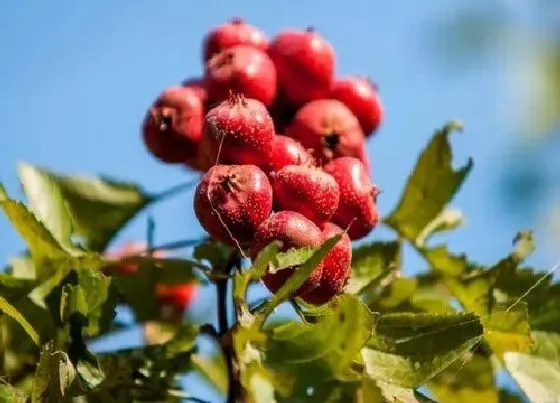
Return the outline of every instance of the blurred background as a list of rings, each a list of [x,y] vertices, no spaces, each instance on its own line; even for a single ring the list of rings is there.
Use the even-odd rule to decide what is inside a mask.
[[[534,229],[538,248],[529,263],[547,271],[560,259],[560,3],[549,0],[515,1],[484,0],[412,2],[404,1],[378,2],[367,0],[284,2],[261,1],[145,2],[99,0],[95,2],[12,2],[0,6],[0,45],[3,60],[0,64],[0,180],[12,196],[22,197],[15,171],[19,161],[42,165],[61,173],[103,174],[141,184],[147,191],[158,192],[185,181],[191,174],[159,163],[145,151],[139,130],[146,109],[163,88],[203,74],[201,40],[210,28],[238,15],[272,35],[286,27],[304,28],[312,24],[337,49],[337,74],[366,74],[378,84],[386,112],[385,122],[368,145],[374,179],[383,192],[378,201],[383,216],[393,209],[417,156],[435,130],[454,117],[464,122],[465,132],[453,137],[456,165],[461,165],[472,155],[476,166],[452,205],[461,209],[467,218],[465,226],[444,236],[453,252],[466,252],[477,262],[491,264],[510,252],[515,233],[522,229]],[[204,235],[194,216],[191,191],[148,209],[156,221],[156,244]],[[25,247],[4,216],[0,216],[0,258],[5,261]],[[146,214],[142,213],[120,234],[114,246],[126,241],[146,238]],[[190,314],[195,318],[213,314],[213,290],[202,290]],[[141,342],[137,330],[103,344],[100,349]],[[208,400],[217,399],[196,380],[186,380],[191,390],[199,388]],[[404,264],[410,273],[425,267],[412,255]],[[368,239],[384,238],[389,232],[375,230]]]

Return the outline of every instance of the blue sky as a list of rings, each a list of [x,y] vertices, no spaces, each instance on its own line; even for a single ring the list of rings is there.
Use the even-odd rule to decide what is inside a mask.
[[[58,172],[104,174],[138,182],[149,191],[159,191],[186,180],[186,174],[179,169],[160,164],[145,151],[139,132],[141,119],[154,97],[165,87],[202,73],[201,40],[207,29],[234,16],[240,16],[272,35],[285,27],[303,28],[312,25],[333,44],[337,52],[337,73],[342,74],[366,74],[378,83],[387,114],[385,123],[368,145],[374,179],[383,191],[379,204],[382,214],[388,213],[395,203],[418,153],[436,128],[451,118],[459,118],[465,123],[465,132],[454,137],[457,165],[472,155],[476,167],[454,203],[467,215],[467,226],[447,236],[453,250],[469,252],[474,259],[483,263],[492,263],[510,251],[512,238],[517,230],[533,225],[530,219],[522,215],[510,219],[505,215],[496,195],[497,165],[509,153],[512,128],[509,122],[504,60],[497,57],[483,60],[466,73],[445,70],[430,51],[431,29],[435,23],[455,18],[462,3],[439,0],[424,2],[353,0],[334,2],[311,0],[303,2],[268,1],[200,2],[172,1],[148,2],[99,0],[94,2],[11,2],[0,11],[0,45],[4,59],[0,66],[0,134],[3,140],[0,162],[0,180],[12,195],[20,196],[14,165],[20,160],[47,166]],[[156,243],[199,236],[203,233],[194,217],[191,192],[151,209],[157,221]],[[0,258],[4,260],[20,251],[24,245],[2,216],[0,222]],[[119,240],[145,237],[146,217],[142,214],[123,231]],[[530,259],[536,266],[550,268],[556,257],[542,248]],[[423,268],[423,264],[412,255],[408,261],[410,271]],[[376,231],[370,238],[388,235],[383,231]]]

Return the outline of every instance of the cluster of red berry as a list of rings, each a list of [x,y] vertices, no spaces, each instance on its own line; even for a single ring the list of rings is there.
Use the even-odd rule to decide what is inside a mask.
[[[296,293],[310,303],[322,304],[341,291],[349,275],[351,258],[351,241],[365,237],[377,225],[376,186],[371,182],[365,140],[376,131],[383,117],[383,109],[374,84],[362,77],[335,78],[335,53],[331,44],[312,29],[302,30],[285,29],[270,41],[263,32],[239,19],[234,19],[208,32],[204,42],[205,78],[185,80],[181,85],[166,89],[154,102],[143,121],[143,137],[147,147],[155,157],[166,163],[183,164],[205,173],[195,192],[194,205],[196,215],[202,226],[214,239],[247,252],[253,258],[274,239],[282,241],[284,250],[294,247],[318,247],[327,239],[346,229],[344,236]],[[267,274],[264,284],[274,293],[297,267]]]

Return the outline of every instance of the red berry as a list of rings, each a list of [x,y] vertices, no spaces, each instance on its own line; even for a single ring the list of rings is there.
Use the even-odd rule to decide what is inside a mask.
[[[306,302],[318,305],[326,303],[336,295],[341,293],[346,282],[351,272],[352,248],[351,241],[348,235],[344,233],[341,239],[330,251],[323,261],[323,269],[320,282],[317,288],[302,296]],[[344,231],[333,223],[327,222],[321,226],[324,242]]]
[[[275,172],[280,170],[284,167],[290,165],[304,165],[312,162],[312,158],[299,142],[289,137],[281,135],[276,135],[273,140],[272,151],[267,170]]]
[[[243,20],[239,18],[234,18],[229,21],[211,30],[206,36],[203,43],[204,51],[204,61],[208,61],[214,55],[232,47],[239,45],[246,45],[261,50],[266,51],[269,42],[265,33],[259,29],[247,23]]]
[[[204,78],[190,78],[184,80],[181,84],[184,88],[189,88],[195,91],[201,100],[202,100],[204,104],[207,100],[207,87]]]
[[[253,246],[251,250],[251,256],[254,260],[259,252],[265,247],[273,241],[278,240],[283,243],[283,251],[293,248],[312,247],[319,247],[322,243],[322,235],[320,229],[311,221],[300,214],[292,211],[282,211],[273,214],[259,226],[255,235]],[[272,292],[276,292],[299,266],[295,266],[277,271],[276,273],[268,273],[263,279],[264,284]],[[313,271],[300,288],[296,291],[295,295],[302,295],[311,290],[317,286],[321,277],[322,269],[322,262]]]
[[[107,258],[116,260],[136,256],[146,256],[146,251],[148,248],[147,242],[135,241],[130,241],[125,243],[117,249],[110,251],[105,254]],[[136,273],[138,269],[138,265],[133,263],[119,263],[115,264],[111,264],[104,268],[104,273],[108,275],[117,275],[115,276],[130,275]],[[153,258],[162,258],[166,257],[166,252],[163,250],[157,250],[152,253]]]
[[[190,163],[197,153],[197,149],[201,136],[202,123],[204,115],[203,102],[193,89],[182,87],[171,87],[162,92],[150,108],[143,122],[142,133],[144,142],[149,151],[157,158],[163,162],[170,163]]]
[[[333,46],[320,35],[311,29],[305,31],[289,29],[279,33],[270,44],[268,52],[276,67],[279,85],[282,93],[296,106],[300,106],[310,101],[326,97],[330,89],[335,67],[335,56]]]
[[[191,304],[197,293],[198,289],[196,283],[188,283],[186,284],[156,284],[156,297],[160,306],[161,315],[163,320],[168,321],[178,321],[185,311]]]
[[[376,202],[378,190],[372,183],[368,173],[363,163],[356,158],[348,157],[342,157],[336,159],[324,166],[324,170],[333,176],[339,186],[340,192],[340,199],[338,208],[333,217],[332,221],[343,228],[348,228],[348,234],[351,240],[356,240],[365,237],[376,225],[379,219]]]
[[[266,53],[258,49],[246,46],[240,45],[225,50],[211,58],[206,65],[206,77],[209,101],[214,102],[223,101],[229,97],[230,92],[242,93],[248,98],[257,99],[267,106],[271,106],[276,96],[277,85],[276,80],[276,68]]]
[[[361,77],[349,77],[334,81],[331,88],[330,97],[341,101],[353,112],[358,119],[365,135],[369,136],[375,132],[381,123],[384,114],[384,110],[376,88],[368,79]]]
[[[269,160],[271,154],[274,137],[274,124],[265,106],[257,100],[245,98],[242,94],[232,94],[229,99],[212,108],[205,116],[203,127],[204,137],[202,146],[209,156],[224,164],[252,164],[261,167],[265,167]]]
[[[250,244],[257,228],[270,214],[272,210],[272,189],[266,174],[260,169],[253,165],[215,165],[205,173],[195,191],[194,200],[194,207],[195,213],[202,227],[215,239],[234,247],[243,247]]]
[[[339,100],[323,99],[310,102],[300,109],[292,122],[286,129],[284,134],[297,140],[307,149],[312,149],[314,157],[324,163],[334,158],[344,156],[363,157],[364,136],[358,121],[351,111]]]
[[[338,185],[332,176],[318,167],[308,166],[289,165],[283,168],[275,174],[272,182],[275,205],[281,210],[291,210],[302,214],[316,224],[320,224],[330,220],[338,206],[340,193]]]

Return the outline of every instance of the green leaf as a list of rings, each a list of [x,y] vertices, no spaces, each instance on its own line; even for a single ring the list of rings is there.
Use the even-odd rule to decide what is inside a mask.
[[[520,387],[532,402],[556,402],[560,400],[560,335],[554,333],[540,332],[534,332],[535,342],[535,350],[530,354],[511,352],[505,353],[503,357],[505,366]]]
[[[316,248],[306,247],[301,248],[292,248],[286,251],[277,253],[276,255],[270,264],[269,271],[272,272],[300,265],[307,261],[317,250]]]
[[[72,232],[72,225],[70,216],[63,196],[61,191],[53,177],[40,170],[36,167],[25,163],[18,164],[18,174],[29,204],[30,208],[57,240],[63,244],[70,244]]]
[[[362,349],[362,355],[365,362],[367,374],[374,379],[389,383],[405,388],[415,388],[423,385],[458,359],[481,341],[483,333],[483,328],[477,316],[473,314],[387,314],[380,317],[375,329],[375,333],[368,343],[367,348]]]
[[[226,265],[231,254],[232,249],[226,245],[222,244],[210,239],[204,242],[199,244],[194,248],[193,253],[193,258],[200,261],[207,260],[211,265],[213,269],[218,270],[222,270]]]
[[[36,279],[35,268],[32,259],[28,256],[20,256],[9,259],[9,266],[7,272],[12,276],[19,279],[23,279],[32,280]]]
[[[438,375],[429,383],[429,387],[434,393],[440,402],[458,403],[470,403],[474,401],[484,403],[499,403],[499,392],[495,385],[492,364],[489,358],[479,354],[473,354],[465,361],[461,362],[461,360],[455,362]]]
[[[464,217],[461,211],[455,209],[447,208],[442,211],[430,222],[424,228],[418,236],[416,242],[418,246],[422,247],[431,236],[439,232],[448,231],[456,228],[460,226],[464,223]]]
[[[452,132],[462,128],[457,122],[450,122],[436,133],[427,147],[423,150],[409,179],[397,207],[384,221],[388,225],[394,229],[402,236],[415,244],[419,236],[426,227],[440,214],[443,209],[453,198],[473,166],[473,162],[470,158],[465,165],[455,172],[452,166],[452,151],[449,141],[449,137]]]
[[[485,316],[482,321],[485,327],[485,339],[490,346],[493,352],[499,356],[506,352],[529,352],[533,344],[530,326],[528,322],[527,307],[525,303],[520,303],[515,306],[509,305],[504,306],[500,305],[494,306],[489,316]]]
[[[398,261],[400,253],[400,244],[395,241],[391,242],[374,242],[370,244],[366,244],[352,250],[352,274],[345,288],[345,291],[352,294],[358,294],[368,287],[376,285],[381,279],[398,270]]]
[[[117,181],[103,177],[83,176],[68,176],[56,174],[43,168],[26,164],[20,164],[20,170],[26,191],[37,208],[36,212],[40,217],[52,229],[56,228],[62,234],[67,234],[69,228],[64,224],[56,224],[56,215],[64,216],[66,210],[71,218],[73,227],[73,233],[80,236],[90,250],[102,252],[120,229],[141,210],[155,199],[135,184]],[[65,202],[60,203],[61,199]]]
[[[222,356],[216,355],[209,357],[199,354],[193,354],[191,357],[192,365],[211,385],[215,387],[222,396],[227,395],[228,381],[227,369]]]
[[[18,298],[22,297],[26,295],[35,287],[36,283],[34,280],[30,279],[17,278],[11,275],[3,274],[0,273],[0,296],[2,296],[9,300]]]
[[[8,384],[4,383],[0,380],[0,403],[26,403],[27,400],[25,394],[21,391]]]
[[[371,379],[364,378],[361,393],[362,401],[370,403],[433,403],[437,403],[435,402],[418,391],[408,388],[403,388],[387,382],[379,381],[375,381]]]
[[[32,397],[33,402],[41,403],[47,401],[62,401],[67,394],[75,376],[75,370],[67,354],[62,351],[56,351],[52,343],[48,343],[42,349],[40,359],[35,372],[35,380],[33,388]]]
[[[283,285],[266,304],[260,316],[260,320],[264,321],[276,306],[290,298],[294,293],[305,281],[309,276],[341,238],[344,233],[340,233],[324,242],[321,247],[314,252],[312,256],[301,265],[286,281]]]
[[[0,312],[12,318],[24,329],[27,334],[33,341],[36,345],[40,345],[40,338],[37,332],[24,316],[12,305],[4,298],[0,296]]]
[[[359,359],[359,352],[371,335],[375,320],[373,314],[358,298],[346,294],[330,302],[330,310],[317,317],[315,323],[311,324],[296,322],[289,322],[272,329],[272,338],[267,357],[267,362],[274,366],[294,366],[319,360],[321,369],[328,374],[329,378],[348,381],[357,381],[361,373],[359,364],[355,369],[354,361]]]

